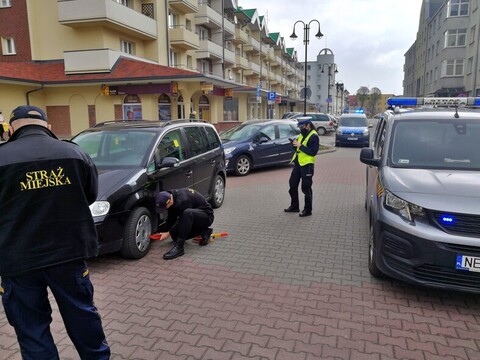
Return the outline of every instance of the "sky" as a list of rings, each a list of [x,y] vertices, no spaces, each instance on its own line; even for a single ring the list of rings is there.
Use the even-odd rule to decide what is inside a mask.
[[[238,0],[238,5],[244,9],[257,9],[259,15],[267,18],[267,28],[270,33],[278,32],[284,37],[286,46],[295,48],[299,62],[303,63],[305,59],[305,45],[303,44],[304,28],[300,23],[296,25],[295,32],[298,37],[294,42],[290,38],[294,23],[298,20],[308,23],[312,20],[319,20],[321,27],[321,32],[325,35],[320,40],[315,37],[319,26],[313,21],[309,32],[309,43],[307,47],[307,61],[315,61],[320,50],[327,48],[333,52],[338,72],[334,80],[343,82],[347,90],[354,94],[362,86],[379,88],[383,94],[402,95],[404,56],[415,40],[418,29],[422,0],[267,0]]]

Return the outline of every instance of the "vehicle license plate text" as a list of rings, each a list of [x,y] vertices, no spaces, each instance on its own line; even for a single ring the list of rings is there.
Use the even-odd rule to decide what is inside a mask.
[[[350,137],[348,137],[347,140],[354,140],[352,141],[358,140],[358,138]]]
[[[480,272],[480,257],[467,256],[463,255],[457,255],[456,265],[456,269],[461,270],[467,271]]]

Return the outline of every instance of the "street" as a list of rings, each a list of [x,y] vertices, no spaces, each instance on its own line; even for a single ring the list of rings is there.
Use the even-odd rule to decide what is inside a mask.
[[[228,176],[226,199],[222,207],[215,210],[214,233],[228,232],[228,236],[220,238],[206,247],[200,247],[191,242],[187,243],[185,256],[165,262],[161,255],[171,247],[171,240],[153,243],[149,255],[138,261],[125,260],[116,255],[109,255],[90,261],[91,278],[95,288],[95,298],[112,351],[112,359],[282,359],[286,360],[329,359],[443,359],[480,359],[480,296],[421,288],[389,279],[379,280],[371,278],[367,266],[367,226],[364,205],[365,167],[359,160],[359,148],[342,148],[318,155],[315,170],[313,216],[306,218],[282,210],[289,205],[288,183],[291,167],[287,166],[255,171],[245,177]],[[13,330],[8,324],[2,308],[0,312],[0,359],[21,359]],[[52,329],[62,359],[79,359],[67,335],[55,305],[53,313]],[[320,138],[321,144],[333,146],[334,133]]]

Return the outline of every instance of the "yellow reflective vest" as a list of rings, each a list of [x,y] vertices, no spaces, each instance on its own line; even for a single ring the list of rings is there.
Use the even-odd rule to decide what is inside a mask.
[[[298,155],[298,162],[300,166],[304,166],[308,164],[313,164],[315,161],[315,156],[311,156],[305,153],[298,148],[297,147],[296,152],[295,152],[291,161],[294,162],[295,159]],[[308,142],[308,141],[312,135],[317,135],[316,131],[312,129],[304,139],[302,134],[298,137],[297,141],[303,145],[306,146]]]

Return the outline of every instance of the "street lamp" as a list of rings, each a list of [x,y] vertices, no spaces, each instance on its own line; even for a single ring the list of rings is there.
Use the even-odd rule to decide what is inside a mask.
[[[305,66],[304,72],[305,74],[303,94],[304,96],[304,117],[306,114],[306,110],[307,88],[307,49],[309,42],[309,35],[310,25],[315,21],[318,25],[318,31],[315,36],[315,37],[319,39],[323,37],[323,35],[320,30],[320,24],[318,20],[314,19],[307,23],[306,23],[301,20],[295,21],[293,28],[293,33],[289,37],[293,40],[297,39],[297,35],[295,33],[295,26],[299,23],[303,24],[304,35],[303,42],[305,46],[305,63],[304,68]]]
[[[324,67],[328,65],[328,78],[327,97],[327,113],[330,113],[331,93],[331,87],[334,85],[331,85],[331,81],[332,69],[334,69],[334,73],[338,73],[337,65],[334,63],[323,63],[321,69],[322,67],[321,73],[324,73]]]

